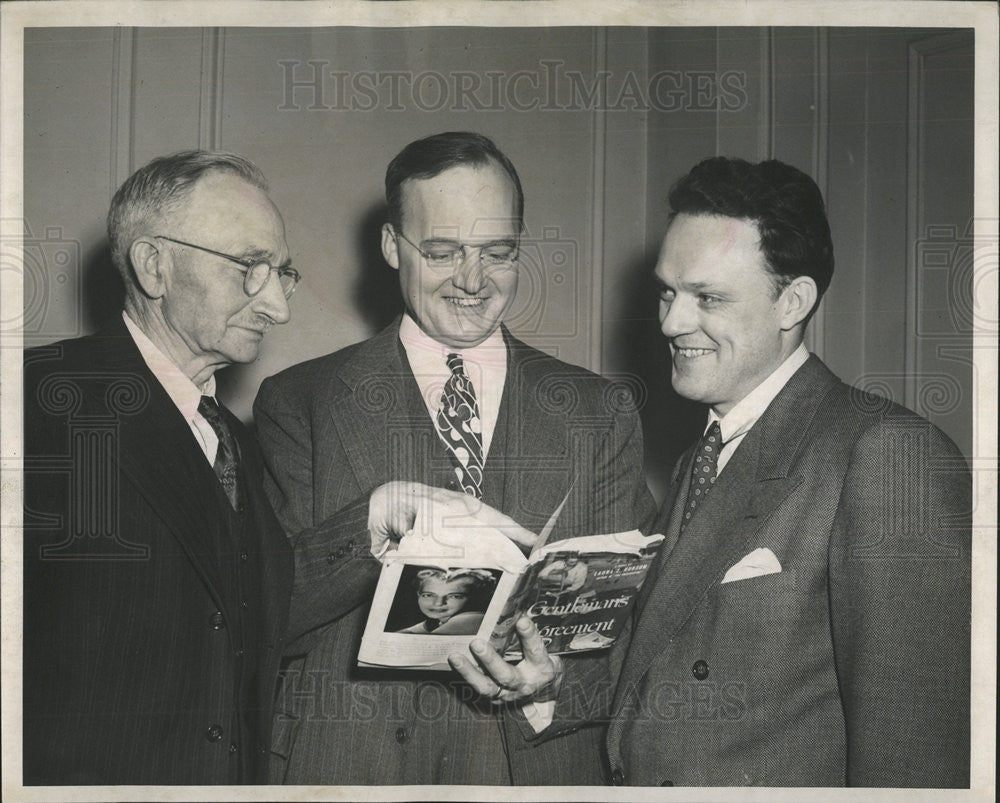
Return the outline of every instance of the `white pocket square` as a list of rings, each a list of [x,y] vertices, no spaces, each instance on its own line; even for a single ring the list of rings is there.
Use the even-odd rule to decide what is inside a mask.
[[[757,548],[744,557],[727,571],[720,584],[723,584],[755,577],[782,572],[782,566],[772,551],[767,548]]]

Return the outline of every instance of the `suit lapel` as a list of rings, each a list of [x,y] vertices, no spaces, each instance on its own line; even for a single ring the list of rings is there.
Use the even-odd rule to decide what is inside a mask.
[[[713,489],[675,544],[657,563],[658,573],[648,582],[643,606],[622,671],[614,708],[616,714],[656,657],[673,639],[711,587],[720,581],[726,570],[749,550],[750,539],[770,514],[803,479],[792,472],[795,460],[811,421],[824,396],[839,382],[814,355],[792,377],[734,452]],[[684,505],[692,450],[681,460],[672,485],[671,511],[660,519],[667,522],[667,535],[679,532],[680,510]]]
[[[507,368],[498,419],[486,465],[486,491],[500,494],[500,498],[486,494],[486,502],[514,516],[524,526],[540,528],[570,488],[573,478],[565,471],[549,474],[544,481],[538,473],[534,478],[524,472],[527,465],[534,472],[539,466],[538,455],[545,455],[545,461],[557,460],[566,450],[565,428],[556,432],[545,423],[552,420],[539,406],[538,391],[544,379],[540,370],[539,353],[514,338],[506,328],[501,327],[507,350]],[[560,532],[558,526],[551,540],[569,536]],[[566,478],[558,480],[558,485],[551,480],[557,476]]]
[[[407,479],[422,475],[420,466],[429,466],[430,455],[415,454],[428,439],[420,436],[430,430],[437,437],[398,337],[399,324],[397,320],[365,344],[341,368],[337,378],[352,391],[343,400],[351,412],[345,416],[343,409],[330,409],[331,419],[337,429],[353,474],[360,489],[370,489],[389,479]],[[406,432],[406,444],[398,444],[393,441],[393,434]]]
[[[145,405],[133,415],[127,413],[116,416],[119,424],[118,461],[121,470],[178,541],[221,610],[223,604],[219,571],[213,554],[211,529],[217,527],[219,518],[213,484],[217,480],[195,440],[187,423],[143,360],[122,322],[120,330],[116,327],[102,343],[105,367],[111,374],[126,374],[139,378],[148,390],[149,398]]]

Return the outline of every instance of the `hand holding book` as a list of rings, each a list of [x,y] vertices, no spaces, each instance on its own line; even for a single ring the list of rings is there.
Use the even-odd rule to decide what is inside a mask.
[[[371,542],[371,553],[381,561],[389,550],[396,549],[403,536],[415,529],[427,532],[445,532],[441,520],[446,516],[453,525],[456,509],[478,526],[500,532],[526,552],[535,544],[537,536],[519,525],[512,519],[477,499],[464,493],[428,486],[417,482],[393,481],[384,484],[375,489],[369,500],[368,526]]]
[[[515,666],[507,662],[492,646],[480,639],[473,640],[469,646],[479,665],[459,653],[453,653],[448,660],[453,669],[460,674],[475,691],[497,703],[545,702],[557,696],[563,673],[563,664],[559,656],[549,655],[542,638],[531,619],[524,615],[517,620],[516,627],[523,657]]]

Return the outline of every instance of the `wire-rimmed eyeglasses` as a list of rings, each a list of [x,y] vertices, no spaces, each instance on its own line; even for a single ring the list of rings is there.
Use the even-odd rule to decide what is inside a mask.
[[[477,245],[464,243],[454,240],[437,240],[419,246],[399,231],[394,233],[411,245],[432,267],[448,268],[452,269],[467,259],[466,249],[478,251],[480,263],[485,267],[510,268],[516,263],[519,257],[519,250],[517,242],[504,240]]]
[[[281,290],[287,300],[293,294],[301,277],[299,273],[290,267],[290,262],[277,266],[272,266],[268,261],[249,257],[243,258],[234,256],[198,245],[162,235],[155,235],[160,239],[166,240],[180,245],[202,251],[227,260],[238,266],[244,272],[244,291],[249,296],[255,296],[264,288],[273,270],[277,274]]]

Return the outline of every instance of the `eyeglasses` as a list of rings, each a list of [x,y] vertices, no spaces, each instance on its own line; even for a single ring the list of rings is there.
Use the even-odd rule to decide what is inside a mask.
[[[434,241],[425,247],[421,247],[408,238],[401,231],[395,233],[409,244],[433,267],[447,268],[452,269],[467,259],[466,249],[478,250],[480,263],[486,267],[511,268],[519,257],[519,249],[516,242],[501,241],[479,245],[467,244],[451,240]]]
[[[238,265],[244,274],[244,291],[249,296],[255,296],[262,290],[267,283],[272,271],[277,273],[280,286],[286,300],[293,294],[301,277],[299,273],[290,267],[290,262],[280,266],[273,266],[265,260],[256,259],[248,257],[240,258],[191,243],[158,234],[157,238],[202,251],[227,260]]]

